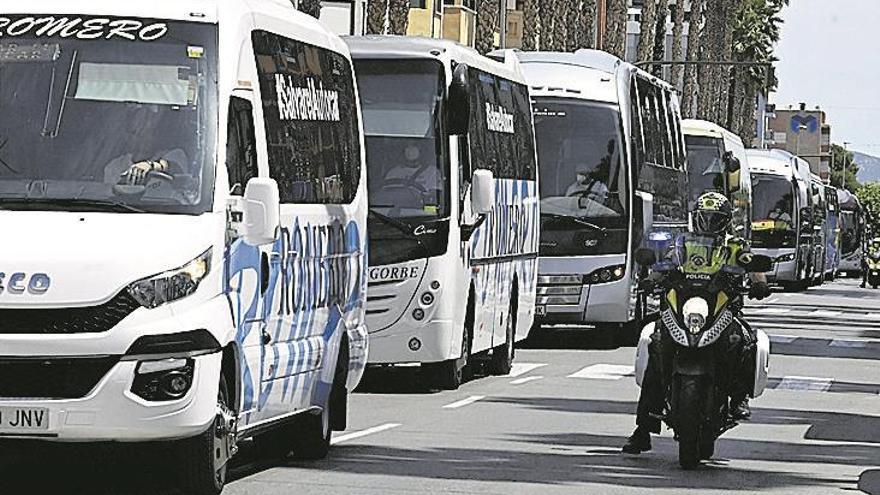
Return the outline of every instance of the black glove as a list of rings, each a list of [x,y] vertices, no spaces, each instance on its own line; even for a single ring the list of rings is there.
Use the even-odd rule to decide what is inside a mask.
[[[771,295],[771,291],[768,284],[765,282],[754,282],[751,286],[749,290],[748,296],[753,299],[761,300]]]

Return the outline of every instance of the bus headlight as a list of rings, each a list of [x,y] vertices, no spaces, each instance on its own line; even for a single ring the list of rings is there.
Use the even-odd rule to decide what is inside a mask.
[[[606,267],[595,270],[584,278],[584,282],[587,284],[593,284],[606,283],[621,280],[624,276],[626,271],[624,265],[616,265],[614,266]]]
[[[129,293],[141,306],[152,309],[166,303],[174,301],[190,295],[195,292],[201,282],[209,273],[211,262],[211,248],[183,266],[133,283],[128,288]]]

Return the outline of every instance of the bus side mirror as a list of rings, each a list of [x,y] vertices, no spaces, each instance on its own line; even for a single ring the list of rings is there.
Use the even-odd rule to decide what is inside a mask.
[[[635,259],[638,264],[644,267],[649,267],[655,264],[657,260],[656,255],[653,250],[646,248],[638,248],[635,253]]]
[[[464,135],[468,133],[470,122],[470,99],[468,69],[467,64],[458,64],[453,71],[452,81],[449,87],[445,114],[447,131],[452,135]]]
[[[773,261],[770,257],[762,255],[753,255],[752,259],[749,263],[747,268],[749,272],[756,273],[763,273],[771,271],[773,267]]]
[[[278,184],[274,179],[264,178],[253,178],[248,181],[242,203],[243,207],[242,230],[244,240],[248,245],[258,246],[273,243],[276,238],[276,232],[280,224],[280,198]]]
[[[494,177],[491,171],[483,169],[479,169],[474,172],[472,180],[471,201],[473,213],[479,215],[485,215],[491,212],[495,204],[495,196]]]
[[[723,156],[723,160],[726,171],[730,174],[736,173],[741,170],[741,162],[731,151],[727,151]]]

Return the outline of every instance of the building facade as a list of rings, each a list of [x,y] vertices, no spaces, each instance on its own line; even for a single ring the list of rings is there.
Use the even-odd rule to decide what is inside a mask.
[[[796,108],[780,109],[769,115],[767,127],[768,131],[766,144],[769,148],[786,150],[805,159],[810,163],[811,171],[819,176],[827,183],[830,179],[831,149],[831,126],[827,121],[827,114],[818,107],[811,110],[807,109],[806,104],[802,103]]]

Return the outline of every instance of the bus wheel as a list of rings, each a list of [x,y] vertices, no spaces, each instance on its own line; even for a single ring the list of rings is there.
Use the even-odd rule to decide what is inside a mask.
[[[462,337],[461,353],[459,358],[447,360],[442,362],[424,364],[426,374],[432,386],[441,390],[456,390],[466,381],[469,361],[470,363],[471,346],[469,329],[466,327]]]
[[[346,384],[347,380],[349,363],[347,341],[343,340],[344,348],[340,350],[337,360],[331,392],[327,402],[320,414],[304,414],[295,421],[295,434],[291,437],[293,454],[294,459],[311,460],[323,459],[329,454],[333,427],[333,406],[342,406],[340,396],[343,395],[347,398]]]
[[[176,451],[178,455],[178,464],[180,471],[180,484],[184,493],[195,495],[216,495],[222,492],[226,481],[228,461],[234,451],[234,414],[229,405],[230,401],[228,387],[225,379],[221,376],[219,387],[215,419],[211,426],[199,436],[182,441]]]
[[[518,309],[517,302],[517,295],[514,293],[511,300],[506,328],[506,338],[505,343],[493,349],[492,358],[490,368],[492,374],[500,376],[507,375],[511,372],[512,366],[515,356],[515,339]]]

